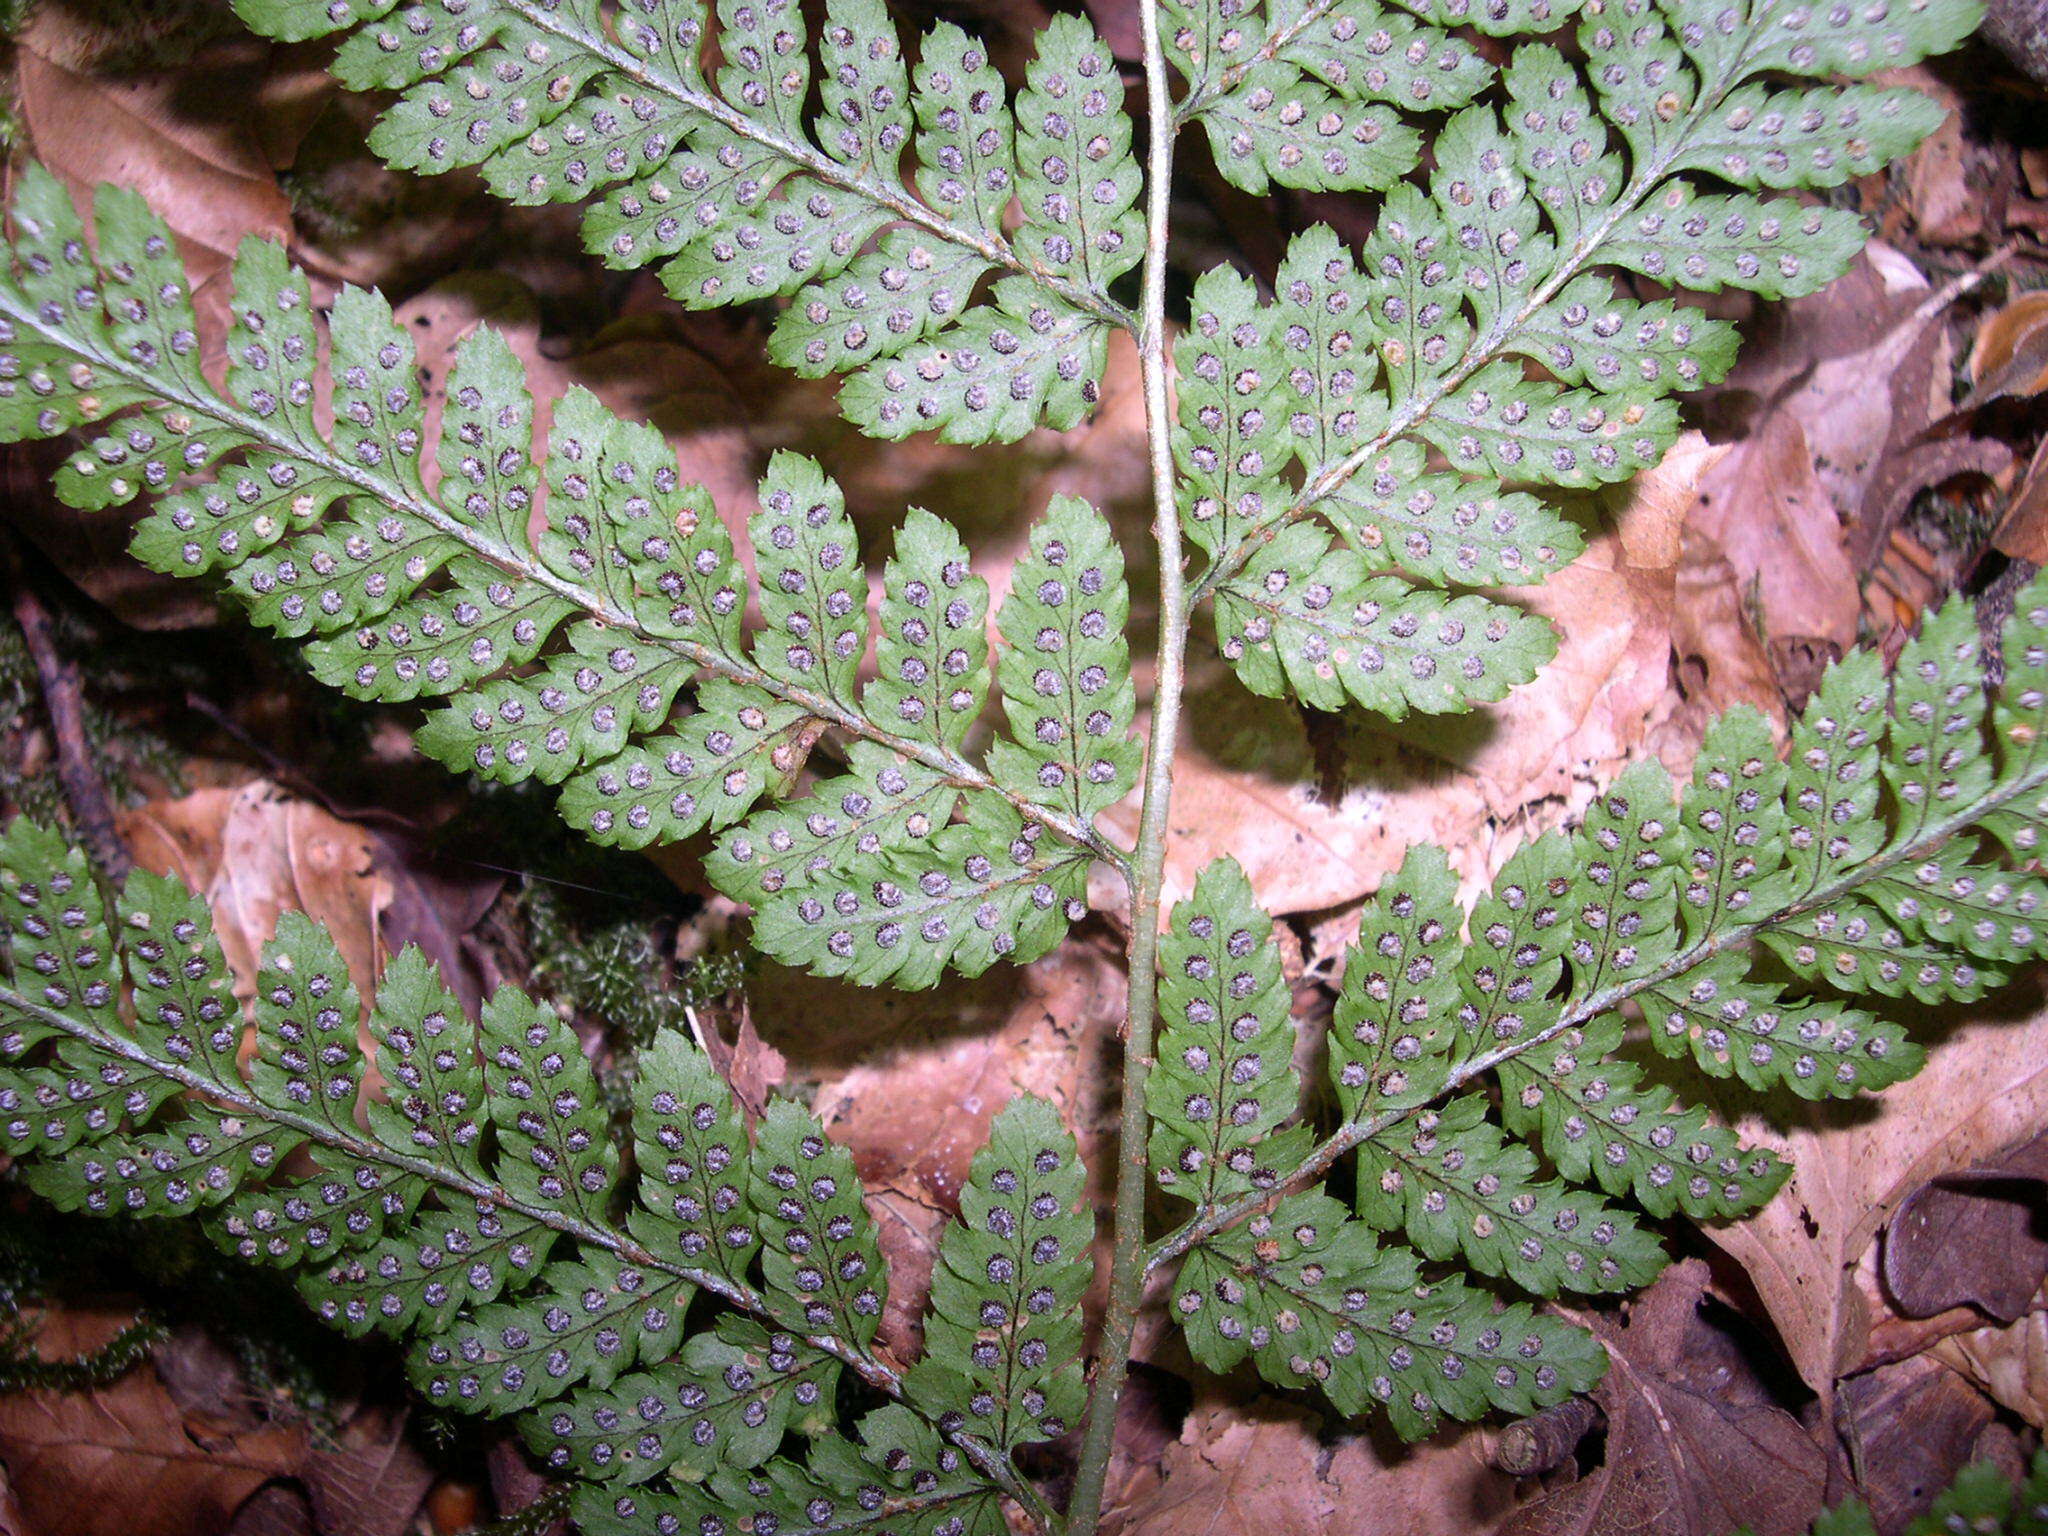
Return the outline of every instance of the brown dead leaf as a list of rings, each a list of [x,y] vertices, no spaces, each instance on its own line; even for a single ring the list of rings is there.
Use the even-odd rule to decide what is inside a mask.
[[[1993,539],[1997,548],[2012,557],[2039,565],[2048,565],[2048,440],[2044,440],[2024,473]]]
[[[116,74],[104,67],[105,38],[79,8],[55,4],[37,6],[19,38],[18,101],[39,158],[85,203],[94,187],[105,181],[139,190],[181,239],[197,296],[225,318],[222,273],[247,234],[284,241],[291,233],[291,209],[248,112],[269,48],[257,38],[229,33],[174,69],[132,69]]]
[[[1815,639],[1839,655],[1855,643],[1861,600],[1836,505],[1820,481],[1800,418],[1788,411],[1770,414],[1756,433],[1708,473],[1694,516],[1694,525],[1733,570],[1740,601],[1754,594],[1766,638],[1773,641]]]
[[[1966,133],[1966,115],[1960,95],[1930,70],[1893,71],[1887,78],[1909,85],[1940,102],[1945,109],[1941,125],[1911,154],[1904,168],[1905,197],[1920,239],[1930,245],[1952,247],[1971,243],[1985,234],[1987,210],[1980,188],[1972,184],[1973,147]]]
[[[303,1477],[320,1536],[400,1536],[411,1530],[435,1474],[406,1434],[408,1411],[397,1408],[367,1408],[355,1414],[330,1444],[319,1445],[309,1459]]]
[[[1879,1532],[1895,1533],[1920,1514],[1962,1469],[1997,1447],[1993,1405],[1964,1376],[1924,1354],[1855,1377],[1843,1383],[1835,1421],[1850,1458],[1857,1493],[1870,1505]]]
[[[1873,241],[1847,276],[1819,294],[1772,308],[1761,344],[1746,351],[1722,394],[1731,401],[1750,394],[1758,402],[1744,439],[1717,471],[1707,527],[1746,581],[1762,582],[1767,637],[1814,636],[1839,645],[1854,639],[1854,624],[1843,627],[1842,573],[1860,573],[1874,566],[1896,520],[1917,492],[1963,472],[2003,467],[2003,454],[1979,449],[1968,439],[1930,445],[1922,435],[1949,411],[1952,341],[1945,317],[1957,298],[1981,282],[1982,270],[1967,271],[1938,289],[1899,251]],[[1780,547],[1775,528],[1790,518],[1790,547]],[[1774,553],[1795,561],[1785,572],[1769,563]]]
[[[2034,1309],[2010,1324],[1978,1329],[1937,1342],[1931,1350],[1933,1357],[1963,1375],[2002,1407],[2037,1429],[2048,1429],[2048,1311]],[[2048,1302],[2048,1296],[2040,1296],[2037,1301]]]
[[[1608,1423],[1603,1464],[1525,1508],[1501,1525],[1501,1536],[1611,1536],[1654,1531],[1660,1536],[1719,1536],[1745,1526],[1763,1536],[1802,1536],[1821,1506],[1826,1484],[1826,1454],[1796,1419],[1767,1401],[1759,1385],[1730,1363],[1738,1358],[1698,1312],[1708,1272],[1697,1260],[1676,1265],[1630,1306],[1626,1327],[1602,1315],[1594,1324],[1613,1362],[1596,1396],[1606,1411]]]
[[[1689,702],[1702,717],[1718,714],[1740,703],[1758,709],[1782,731],[1786,701],[1770,654],[1761,642],[1745,610],[1742,583],[1734,567],[1711,537],[1698,528],[1689,528],[1675,581],[1672,646],[1679,665],[1679,681]]]
[[[1103,945],[1074,938],[1043,960],[930,994],[878,993],[771,966],[750,990],[756,1013],[771,1045],[786,1057],[791,1078],[818,1083],[812,1106],[836,1141],[850,1148],[868,1195],[890,1266],[889,1300],[881,1334],[888,1348],[907,1355],[914,1349],[940,1230],[957,1209],[959,1191],[994,1116],[1018,1092],[1038,1093],[1059,1107],[1093,1172],[1092,1197],[1107,1200],[1107,1153],[1115,1134],[1110,1066],[1125,997],[1119,958]]]
[[[1929,1064],[1920,1074],[1871,1101],[1787,1108],[1782,1124],[1753,1113],[1734,1122],[1747,1140],[1779,1148],[1795,1166],[1788,1184],[1770,1205],[1741,1223],[1707,1229],[1710,1237],[1743,1265],[1798,1374],[1825,1400],[1865,1351],[1869,1316],[1849,1273],[1904,1198],[1931,1179],[1966,1169],[2036,1135],[2048,1124],[2048,1011],[2025,1017],[1983,1017],[1958,1025],[1929,1052]]]
[[[2048,393],[2048,292],[2037,291],[2020,294],[1983,323],[1972,346],[1968,365],[1973,390],[1960,409],[1966,410],[1995,398]]]
[[[272,1424],[241,1430],[228,1429],[197,1413],[182,1413],[146,1362],[106,1387],[83,1393],[29,1392],[0,1396],[0,1460],[27,1519],[26,1532],[51,1536],[219,1536],[243,1501],[268,1480],[297,1473],[307,1452],[303,1427]],[[102,1344],[133,1318],[118,1312],[80,1309],[48,1313],[37,1347],[48,1359],[74,1357]]]
[[[1423,1446],[1401,1447],[1359,1434],[1325,1443],[1319,1418],[1300,1405],[1262,1398],[1247,1404],[1207,1407],[1190,1414],[1177,1444],[1168,1449],[1157,1476],[1135,1479],[1105,1525],[1123,1536],[1458,1536],[1487,1528],[1514,1505],[1514,1481],[1486,1463],[1481,1435],[1471,1430],[1439,1436]]]
[[[381,918],[392,899],[391,877],[378,865],[374,835],[260,779],[236,788],[206,788],[179,799],[152,801],[121,816],[121,832],[139,866],[178,877],[210,902],[226,960],[237,975],[238,995],[251,996],[262,948],[272,936],[281,912],[301,910],[328,927],[365,996],[381,972]]]
[[[1883,1274],[1888,1293],[1907,1316],[1926,1317],[1968,1303],[2007,1323],[2020,1317],[2048,1277],[2048,1236],[2038,1229],[2048,1187],[2048,1138],[2041,1137],[1997,1160],[1927,1183],[1906,1198],[1884,1231]]]

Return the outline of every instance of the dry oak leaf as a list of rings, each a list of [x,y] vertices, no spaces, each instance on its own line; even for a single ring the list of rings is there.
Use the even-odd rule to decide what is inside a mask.
[[[2011,1324],[1987,1327],[1946,1338],[1933,1346],[1931,1356],[1968,1378],[1996,1403],[2037,1429],[2048,1429],[2048,1310],[2033,1310]],[[2036,1306],[2048,1306],[2048,1294],[2036,1294]]]
[[[1870,1318],[1851,1273],[1899,1203],[1928,1181],[1986,1161],[2048,1128],[2048,1010],[2020,1016],[1983,1015],[1955,1026],[1929,1053],[1929,1064],[1920,1074],[1871,1101],[1785,1107],[1781,1119],[1748,1114],[1732,1121],[1746,1141],[1782,1151],[1795,1171],[1772,1203],[1741,1223],[1707,1229],[1710,1238],[1744,1266],[1794,1368],[1823,1401],[1831,1396],[1836,1378],[1855,1367],[1864,1356]]]
[[[1111,1528],[1122,1536],[1468,1536],[1491,1526],[1514,1505],[1514,1480],[1487,1464],[1479,1432],[1467,1430],[1407,1448],[1366,1435],[1346,1436],[1329,1445],[1320,1434],[1321,1419],[1301,1406],[1263,1397],[1247,1404],[1199,1408],[1188,1416],[1178,1443],[1168,1449],[1157,1476],[1132,1478],[1125,1503],[1110,1512]]]
[[[1698,1314],[1707,1276],[1706,1265],[1695,1259],[1675,1266],[1630,1306],[1626,1327],[1603,1314],[1593,1326],[1611,1356],[1610,1372],[1594,1394],[1608,1415],[1604,1459],[1598,1467],[1522,1509],[1501,1525],[1500,1536],[1627,1536],[1648,1531],[1663,1536],[1720,1536],[1745,1526],[1760,1536],[1803,1536],[1822,1503],[1827,1477],[1827,1454],[1790,1414],[1766,1401],[1760,1385],[1731,1370],[1725,1340]]]
[[[1960,408],[1964,410],[1998,397],[2048,394],[2048,291],[2021,293],[1982,324],[1972,345],[1968,364],[1973,389]]]
[[[81,1393],[38,1391],[0,1396],[0,1458],[28,1524],[18,1536],[220,1536],[241,1504],[270,1479],[297,1474],[306,1461],[307,1441],[303,1426],[271,1424],[237,1431],[211,1422],[202,1414],[182,1414],[151,1366],[145,1362],[108,1386]],[[48,1313],[37,1347],[49,1359],[74,1357],[106,1342],[132,1318],[114,1312],[66,1311]]]
[[[1861,604],[1856,572],[1850,560],[1835,503],[1819,479],[1804,428],[1796,415],[1786,410],[1768,415],[1755,435],[1720,462],[1706,480],[1693,523],[1699,535],[1712,542],[1731,568],[1742,596],[1754,592],[1767,641],[1806,637],[1822,641],[1838,655],[1855,643]]]
[[[1924,1512],[1965,1466],[2009,1450],[2010,1434],[1994,1422],[1995,1406],[1963,1375],[1941,1363],[1938,1353],[1915,1356],[1844,1380],[1833,1422],[1850,1457],[1857,1493],[1868,1502],[1880,1532],[1896,1532]],[[2015,1457],[2007,1471],[2015,1482],[2022,1471]]]
[[[1924,1318],[1967,1303],[2008,1324],[2023,1314],[2048,1277],[2048,1236],[2038,1230],[2048,1188],[2048,1137],[2039,1137],[2003,1157],[1923,1185],[1904,1201],[1884,1231],[1883,1274],[1888,1294],[1908,1316]]]

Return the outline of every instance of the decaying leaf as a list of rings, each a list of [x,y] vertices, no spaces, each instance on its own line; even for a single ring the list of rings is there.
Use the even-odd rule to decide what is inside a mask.
[[[229,1429],[179,1408],[146,1362],[106,1387],[78,1393],[40,1391],[0,1395],[0,1459],[26,1522],[20,1536],[220,1536],[243,1501],[272,1478],[295,1475],[304,1463],[308,1445],[304,1426],[268,1424],[251,1429]],[[129,1313],[62,1310],[48,1314],[37,1348],[49,1359],[74,1357],[100,1345],[131,1320]]]
[[[1753,1116],[1737,1122],[1746,1139],[1780,1148],[1794,1165],[1792,1178],[1772,1203],[1743,1223],[1710,1229],[1711,1238],[1743,1265],[1795,1368],[1817,1395],[1831,1397],[1836,1377],[1855,1366],[1863,1350],[1868,1320],[1848,1273],[1900,1202],[1930,1180],[1959,1171],[2032,1137],[2048,1119],[2048,1012],[2018,1018],[1980,1017],[1949,1032],[1923,1071],[1870,1104],[1787,1108],[1782,1126],[1771,1117]]]
[[[2041,1216],[2048,1193],[2048,1140],[2038,1138],[2001,1158],[1930,1182],[1907,1197],[1885,1229],[1883,1271],[1887,1290],[1907,1316],[1926,1317],[1959,1305],[1972,1305],[2008,1324],[2020,1317],[2048,1278],[2048,1235],[2041,1231]]]
[[[1698,1314],[1706,1281],[1706,1266],[1691,1260],[1672,1269],[1630,1306],[1626,1326],[1601,1318],[1596,1326],[1614,1364],[1596,1395],[1608,1415],[1602,1464],[1504,1521],[1500,1536],[1619,1536],[1652,1531],[1664,1536],[1720,1536],[1745,1526],[1762,1536],[1802,1536],[1821,1504],[1826,1482],[1826,1451],[1796,1419],[1769,1401],[1754,1378],[1731,1366],[1732,1355]]]
[[[1480,1434],[1469,1432],[1398,1452],[1364,1436],[1345,1435],[1327,1442],[1314,1416],[1274,1400],[1260,1399],[1244,1405],[1200,1409],[1188,1417],[1179,1442],[1167,1451],[1155,1483],[1140,1483],[1131,1502],[1112,1513],[1123,1536],[1276,1536],[1463,1536],[1488,1528],[1514,1505],[1513,1480],[1486,1464]]]

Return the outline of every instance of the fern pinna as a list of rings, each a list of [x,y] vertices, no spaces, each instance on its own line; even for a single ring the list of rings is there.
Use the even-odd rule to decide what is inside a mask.
[[[517,993],[464,1020],[417,956],[398,960],[369,1006],[380,1093],[353,1044],[362,1003],[316,929],[288,919],[258,977],[253,1060],[193,899],[139,875],[104,918],[83,866],[44,833],[17,826],[4,857],[14,939],[5,1141],[60,1202],[150,1215],[196,1209],[251,1259],[291,1265],[338,1327],[409,1334],[422,1391],[452,1408],[517,1413],[592,1529],[993,1531],[1009,1498],[1043,1531],[1061,1525],[1010,1453],[1085,1425],[1067,1525],[1094,1531],[1139,1292],[1162,1274],[1195,1357],[1386,1411],[1399,1430],[1552,1403],[1597,1379],[1601,1351],[1536,1299],[1638,1287],[1663,1260],[1644,1218],[1731,1219],[1767,1200],[1785,1172],[1664,1085],[1694,1073],[1817,1097],[1883,1087],[1919,1060],[1905,1034],[1847,997],[1972,998],[2039,951],[2030,860],[2048,771],[2038,755],[2048,590],[2023,595],[1989,703],[1970,609],[1935,614],[1891,675],[1860,654],[1832,670],[1781,759],[1761,718],[1718,721],[1683,792],[1639,766],[1598,797],[1580,829],[1531,842],[1467,914],[1440,850],[1416,850],[1367,909],[1329,1035],[1335,1114],[1303,1118],[1290,1011],[1256,893],[1226,860],[1162,914],[1164,838],[1191,612],[1209,600],[1220,653],[1249,688],[1323,710],[1468,711],[1534,675],[1554,636],[1498,589],[1542,581],[1582,548],[1578,494],[1655,465],[1678,429],[1677,395],[1726,373],[1733,327],[1629,282],[1784,296],[1822,287],[1861,245],[1853,214],[1797,196],[1882,168],[1939,119],[1911,89],[1822,83],[1913,63],[1968,34],[1970,1],[1614,0],[1142,0],[1145,132],[1136,131],[1117,61],[1079,16],[1056,17],[1013,91],[981,43],[942,23],[908,46],[875,0],[828,0],[816,38],[785,0],[239,0],[252,26],[291,41],[333,35],[344,85],[396,93],[371,147],[408,170],[471,167],[514,202],[583,202],[589,247],[615,266],[650,265],[686,306],[762,301],[780,362],[825,377],[862,431],[979,444],[1076,424],[1096,400],[1112,329],[1138,344],[1153,480],[1160,625],[1148,746],[1137,742],[1124,549],[1088,503],[1063,497],[1040,518],[999,604],[942,518],[909,512],[871,600],[850,517],[822,466],[786,453],[768,462],[743,552],[660,436],[572,390],[540,434],[520,363],[488,328],[462,342],[435,417],[385,300],[347,287],[326,304],[272,244],[238,253],[224,379],[213,376],[172,236],[133,192],[102,188],[90,230],[55,180],[31,164],[16,177],[0,303],[0,438],[85,434],[55,489],[86,510],[146,500],[134,553],[159,571],[211,577],[354,697],[428,704],[419,744],[457,770],[555,785],[572,826],[625,848],[714,834],[709,877],[752,910],[761,949],[827,975],[914,987],[1047,953],[1085,910],[1091,864],[1124,877],[1131,974],[1107,1316],[1089,1378],[1077,1364],[1088,1237],[1072,1143],[1049,1107],[1025,1100],[1000,1119],[944,1247],[922,1361],[891,1361],[873,1343],[887,1280],[848,1160],[798,1108],[773,1105],[751,1138],[701,1057],[665,1038],[643,1056],[630,1147],[612,1144],[572,1038]],[[1295,236],[1274,273],[1195,273],[1177,340],[1166,321],[1175,138],[1198,122],[1219,174],[1237,185],[1373,194],[1374,232],[1355,249],[1321,226]],[[1152,1181],[1192,1207],[1170,1233],[1144,1226]],[[1137,788],[1140,835],[1124,848],[1098,819]]]

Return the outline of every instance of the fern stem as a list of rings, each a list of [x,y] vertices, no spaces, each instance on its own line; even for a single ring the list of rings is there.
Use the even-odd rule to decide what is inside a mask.
[[[1092,1536],[1098,1525],[1137,1310],[1147,1272],[1144,1225],[1149,1121],[1145,1090],[1152,1059],[1157,992],[1155,983],[1166,835],[1183,681],[1188,605],[1172,457],[1165,291],[1174,126],[1160,36],[1157,0],[1139,0],[1148,114],[1146,244],[1139,338],[1160,587],[1156,671],[1138,841],[1132,858],[1128,986],[1109,1294],[1069,1521],[1073,1536]]]
[[[47,341],[54,349],[88,357],[95,368],[130,382],[143,394],[217,422],[313,469],[321,476],[351,485],[393,510],[428,525],[502,570],[546,588],[585,613],[649,646],[670,651],[711,672],[786,700],[821,720],[926,764],[962,787],[994,793],[1009,801],[1021,815],[1127,874],[1125,854],[1087,822],[1022,797],[952,750],[892,732],[838,699],[771,675],[751,662],[688,640],[658,637],[645,632],[632,612],[615,606],[599,594],[562,577],[522,551],[453,516],[431,498],[415,496],[398,482],[348,462],[320,441],[307,442],[218,396],[180,388],[107,349],[86,346],[76,337],[45,322],[30,306],[11,303],[12,293],[0,287],[0,314]]]
[[[1909,841],[1902,841],[1804,897],[1758,919],[1720,929],[1640,975],[1597,990],[1561,1010],[1557,1018],[1540,1030],[1474,1055],[1454,1066],[1434,1099],[1341,1125],[1272,1189],[1202,1211],[1151,1247],[1144,1262],[1148,1274],[1180,1257],[1204,1239],[1277,1202],[1287,1191],[1325,1174],[1348,1151],[1432,1107],[1461,1088],[1532,1049],[1621,1006],[1630,999],[1689,972],[1722,952],[1749,944],[1768,929],[1826,907],[1900,865],[1927,857],[1951,838],[1969,830],[1998,808],[2048,786],[2048,755],[2039,755],[1983,799],[1954,812]]]
[[[893,188],[840,164],[806,142],[777,133],[709,92],[698,90],[621,47],[563,21],[555,7],[530,0],[500,0],[505,8],[535,28],[602,60],[605,67],[714,120],[736,136],[775,152],[818,180],[854,194],[948,242],[970,250],[987,261],[1023,275],[1088,314],[1127,329],[1134,329],[1134,317],[1122,305],[1090,288],[1041,269],[1021,256],[1006,240],[956,226],[907,194],[900,185]]]

